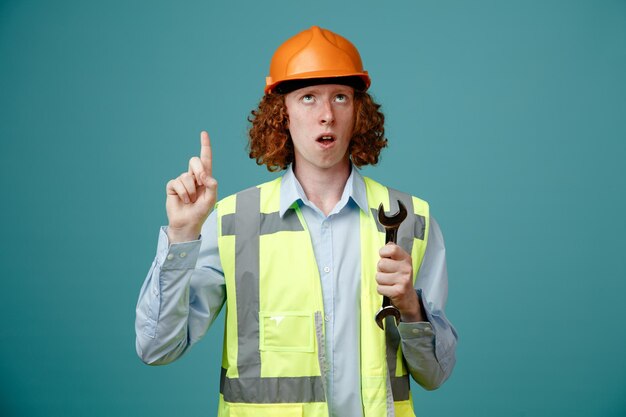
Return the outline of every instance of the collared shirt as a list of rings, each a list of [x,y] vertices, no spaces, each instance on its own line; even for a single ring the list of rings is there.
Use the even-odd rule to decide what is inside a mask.
[[[310,233],[321,281],[326,323],[325,351],[327,362],[327,400],[331,416],[362,416],[362,406],[360,394],[360,364],[359,345],[360,277],[359,212],[369,210],[363,177],[353,168],[340,200],[327,216],[308,199],[290,167],[281,180],[280,216],[297,201]],[[217,216],[213,211],[203,226],[201,240],[169,245],[165,228],[161,229],[156,257],[142,288],[137,307],[136,331],[137,335],[137,352],[144,362],[154,364],[168,363],[179,357],[203,336],[220,311],[226,296],[224,277],[217,244]],[[429,240],[416,283],[428,320],[421,323],[399,323],[403,351],[410,373],[418,383],[428,389],[437,388],[450,374],[455,362],[456,332],[445,317],[444,308],[447,296],[447,277],[443,239],[436,221],[431,217]]]

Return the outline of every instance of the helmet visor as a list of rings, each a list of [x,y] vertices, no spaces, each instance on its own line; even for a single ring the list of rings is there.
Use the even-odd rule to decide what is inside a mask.
[[[332,84],[346,85],[352,87],[357,91],[365,91],[367,88],[365,81],[361,78],[357,76],[348,76],[346,77],[337,77],[317,78],[301,79],[289,80],[282,82],[273,88],[273,92],[280,94],[287,94],[298,89],[315,85]]]

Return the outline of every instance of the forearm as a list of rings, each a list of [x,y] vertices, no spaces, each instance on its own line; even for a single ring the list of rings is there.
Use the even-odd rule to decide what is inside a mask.
[[[211,231],[203,242],[197,241],[169,245],[166,232],[162,229],[159,236],[159,243],[156,258],[142,288],[137,305],[135,326],[137,355],[146,363],[156,365],[169,363],[178,358],[203,336],[220,311],[225,299],[225,286],[215,239],[211,239]]]
[[[137,305],[135,326],[136,334],[136,347],[139,357],[146,363],[155,365],[169,363],[182,355],[188,346],[189,292],[189,287],[199,248],[199,242],[180,244],[171,247],[164,241],[161,230],[159,250],[141,290]]]
[[[411,374],[417,383],[427,389],[434,389],[438,387],[450,376],[456,361],[455,353],[457,341],[457,334],[451,323],[447,320],[444,310],[447,297],[448,281],[443,237],[436,221],[431,216],[431,229],[424,259],[418,273],[415,286],[423,319],[423,323],[401,323],[400,330],[403,353]]]
[[[432,312],[426,306],[425,313],[428,321],[415,323],[400,323],[399,330],[401,337],[402,351],[408,367],[409,372],[415,381],[427,390],[432,390],[437,388],[447,380],[453,370],[456,360],[455,354],[457,337],[454,329],[445,318],[437,314],[441,312]]]

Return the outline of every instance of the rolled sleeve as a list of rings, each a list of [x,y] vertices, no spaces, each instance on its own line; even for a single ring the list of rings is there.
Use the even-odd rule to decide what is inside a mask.
[[[444,310],[447,299],[448,281],[446,265],[445,248],[442,234],[436,221],[431,217],[429,238],[425,254],[415,284],[415,288],[424,310],[428,322],[410,323],[400,323],[399,330],[402,342],[403,353],[411,374],[416,381],[426,389],[434,389],[441,385],[450,375],[456,361],[455,355],[457,339],[457,332],[446,317]]]
[[[433,336],[433,343],[435,356],[447,378],[450,374],[455,363],[455,354],[457,339],[456,331],[447,319],[443,310],[437,309],[436,311],[434,304],[427,299],[419,288],[418,291],[422,300],[427,319],[431,327],[430,331]]]
[[[417,322],[413,323],[401,322],[398,327],[400,335],[403,340],[420,339],[425,339],[434,340],[434,335],[432,327],[430,323],[426,322]]]

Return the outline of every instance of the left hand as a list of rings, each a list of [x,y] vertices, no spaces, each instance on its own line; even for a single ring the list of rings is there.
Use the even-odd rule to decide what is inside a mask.
[[[378,263],[377,268],[376,280],[378,284],[377,289],[378,293],[389,297],[393,305],[399,309],[401,314],[401,320],[404,322],[418,322],[425,321],[419,299],[413,286],[413,273],[411,256],[399,246],[393,243],[389,243],[380,249],[379,254],[381,258]]]

